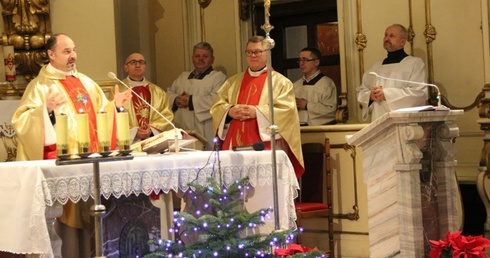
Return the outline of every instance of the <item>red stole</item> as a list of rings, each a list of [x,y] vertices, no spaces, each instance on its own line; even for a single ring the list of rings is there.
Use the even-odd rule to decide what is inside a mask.
[[[248,119],[244,121],[233,119],[230,124],[228,130],[226,137],[222,146],[223,149],[230,149],[237,146],[252,146],[255,142],[262,141],[260,136],[256,118],[252,119]],[[256,77],[250,76],[248,72],[245,72],[240,88],[237,100],[237,104],[258,105],[259,103],[265,81],[267,77],[267,71]],[[266,142],[266,149],[270,149],[270,142]]]
[[[137,94],[143,99],[147,102],[151,104],[151,95],[148,84],[145,86],[139,86],[131,88],[133,89],[133,90],[136,94],[133,94],[132,99],[133,106],[134,110],[137,120],[138,126],[144,128],[148,126],[149,124],[150,111],[150,107],[139,98],[135,95]]]
[[[65,80],[60,80],[69,96],[74,106],[77,111],[83,110],[83,112],[88,114],[89,125],[90,145],[90,152],[98,152],[98,140],[96,132],[97,127],[96,122],[96,110],[94,110],[93,104],[87,91],[79,79],[75,77],[71,76],[67,76]]]

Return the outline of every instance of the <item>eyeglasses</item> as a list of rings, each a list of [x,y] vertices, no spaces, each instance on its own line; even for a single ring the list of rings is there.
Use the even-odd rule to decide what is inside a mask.
[[[301,58],[297,60],[297,63],[306,62],[308,62],[316,60],[318,59],[311,59]]]
[[[253,51],[249,50],[246,50],[245,52],[248,57],[249,55],[249,57],[254,55],[257,56],[261,56],[262,52],[265,52],[265,50],[257,50]]]
[[[128,62],[127,61],[126,65],[133,65],[133,66],[137,64],[142,65],[146,65],[146,61],[144,60],[132,60]]]

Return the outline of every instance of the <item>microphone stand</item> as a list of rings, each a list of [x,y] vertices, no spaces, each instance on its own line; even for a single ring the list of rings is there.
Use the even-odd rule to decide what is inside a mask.
[[[165,120],[172,126],[174,130],[175,144],[175,148],[174,152],[178,154],[180,150],[178,140],[178,131],[175,125],[160,112],[144,99],[135,92],[127,85],[121,80],[112,72],[109,72],[108,75],[109,78],[114,79],[118,81],[122,84],[135,95],[143,102],[159,115],[161,117]],[[170,148],[170,144],[169,147],[169,152],[171,151]]]
[[[400,79],[390,78],[378,75],[376,72],[370,72],[369,74],[377,77],[382,79],[395,81],[408,83],[421,85],[424,86],[429,86],[434,87],[437,91],[437,102],[438,100],[437,106],[441,107],[441,94],[439,88],[434,84],[424,83],[413,81],[404,80]]]
[[[262,45],[266,51],[267,55],[267,80],[269,95],[269,99],[270,125],[269,129],[271,145],[272,165],[273,200],[274,218],[275,226],[275,230],[280,230],[280,221],[278,199],[277,170],[276,159],[276,146],[275,135],[277,134],[278,128],[275,124],[274,116],[273,93],[272,76],[271,55],[271,51],[275,44],[274,40],[269,36],[270,32],[273,28],[273,27],[269,22],[270,11],[269,13],[270,5],[270,0],[265,0],[264,2],[265,24],[261,28],[266,32],[266,38],[263,40]]]

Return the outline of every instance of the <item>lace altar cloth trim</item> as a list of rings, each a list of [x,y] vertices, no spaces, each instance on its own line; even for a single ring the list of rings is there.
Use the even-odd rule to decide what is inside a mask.
[[[100,163],[100,191],[102,196],[107,199],[112,196],[118,198],[124,196],[157,193],[161,191],[167,193],[172,190],[176,192],[180,191],[185,192],[189,189],[189,183],[193,182],[203,185],[207,185],[207,178],[212,176],[216,180],[222,182],[224,186],[229,186],[238,179],[248,176],[251,187],[264,186],[272,186],[272,166],[270,162],[270,151],[268,156],[260,160],[243,158],[238,160],[228,157],[222,153],[221,162],[208,162],[205,166],[201,167],[194,165],[183,164],[179,161],[174,162],[174,167],[154,166],[148,163],[144,169],[138,168],[133,169],[129,166],[124,166],[122,162],[106,163]],[[43,183],[46,205],[52,205],[55,201],[65,205],[69,199],[75,203],[81,200],[85,201],[93,196],[93,188],[92,173],[65,173],[70,175],[63,176],[58,172],[56,177],[46,179]],[[296,227],[295,221],[296,217],[293,200],[297,197],[299,186],[290,162],[285,153],[280,152],[277,164],[278,183],[289,188],[285,191],[289,215],[289,222],[282,221],[281,225],[289,225],[290,229]],[[205,164],[207,160],[203,162],[193,162],[200,165]],[[220,177],[219,169],[223,172]],[[70,165],[65,167],[70,170]],[[217,163],[221,163],[219,168]],[[187,159],[194,156],[190,155]]]

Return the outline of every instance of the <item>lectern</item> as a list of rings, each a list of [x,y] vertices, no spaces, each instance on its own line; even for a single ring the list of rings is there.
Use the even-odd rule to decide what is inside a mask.
[[[367,188],[370,257],[427,257],[430,250],[429,240],[444,239],[446,232],[459,230],[462,219],[461,201],[455,171],[456,162],[453,141],[459,134],[459,130],[455,122],[456,118],[463,114],[463,110],[445,110],[447,111],[399,112],[389,112],[349,138],[347,143],[362,148],[364,178]]]

